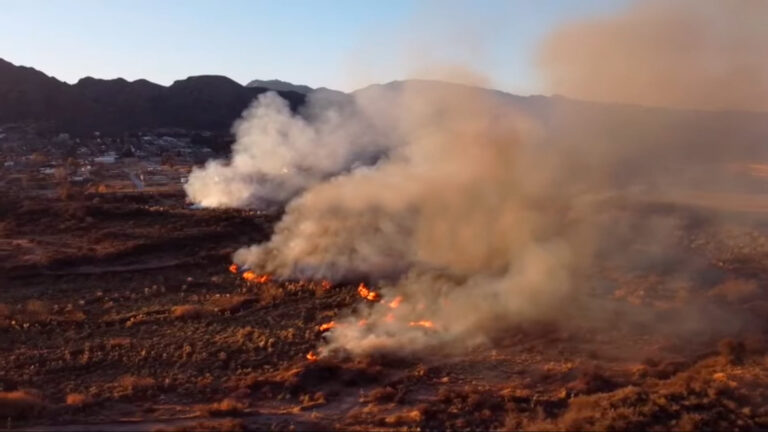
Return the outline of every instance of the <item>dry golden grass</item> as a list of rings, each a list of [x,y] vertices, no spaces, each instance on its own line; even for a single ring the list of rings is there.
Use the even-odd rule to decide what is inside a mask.
[[[41,397],[37,392],[30,390],[16,390],[18,391],[0,392],[0,418],[7,418],[18,419],[27,418],[35,415],[44,409],[44,404]]]
[[[245,404],[233,398],[227,398],[219,402],[208,405],[203,407],[202,411],[207,415],[215,417],[218,416],[234,416],[242,414],[246,408]]]
[[[90,397],[84,394],[80,393],[68,393],[65,401],[67,406],[79,408],[89,405],[91,401]]]
[[[271,283],[261,284],[258,292],[260,300],[263,305],[270,305],[278,302],[285,297],[285,293],[279,285]]]
[[[142,377],[130,375],[120,377],[117,382],[116,396],[123,396],[144,395],[155,389],[157,385],[156,380],[150,377]]]
[[[69,306],[52,318],[60,321],[73,322],[79,323],[85,321],[86,317],[84,313],[80,310],[73,307]]]
[[[386,417],[384,421],[387,425],[394,426],[400,425],[403,426],[410,425],[414,425],[420,423],[423,419],[423,414],[418,410],[412,410],[393,414]]]
[[[208,307],[209,307],[221,313],[234,313],[244,309],[250,304],[254,303],[255,301],[254,297],[242,296],[221,296],[212,298],[208,302]]]
[[[209,309],[199,305],[179,305],[171,308],[170,313],[170,317],[177,319],[191,319],[200,318],[211,315],[213,311]]]
[[[108,340],[106,344],[108,348],[112,349],[126,347],[130,346],[132,343],[132,339],[129,337],[115,337]]]

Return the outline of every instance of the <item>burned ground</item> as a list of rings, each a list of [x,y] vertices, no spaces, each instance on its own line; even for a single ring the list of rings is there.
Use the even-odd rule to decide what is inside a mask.
[[[195,210],[188,207],[180,190],[87,194],[69,201],[9,193],[0,203],[0,415],[11,427],[134,430],[362,429],[681,429],[724,428],[746,430],[768,428],[768,357],[766,351],[765,255],[768,250],[768,231],[748,217],[712,225],[706,211],[696,207],[646,206],[641,211],[671,215],[683,221],[672,242],[698,266],[694,280],[671,280],[669,268],[651,263],[643,269],[625,269],[606,260],[589,275],[598,307],[617,315],[610,329],[574,315],[566,322],[527,322],[492,335],[490,344],[482,349],[404,357],[392,354],[355,358],[306,359],[324,341],[319,326],[367,304],[353,284],[324,285],[322,281],[274,281],[249,283],[227,269],[233,248],[266,240],[279,215],[242,210]],[[648,331],[649,321],[681,322],[682,305],[698,304],[706,319],[731,321],[702,331]]]

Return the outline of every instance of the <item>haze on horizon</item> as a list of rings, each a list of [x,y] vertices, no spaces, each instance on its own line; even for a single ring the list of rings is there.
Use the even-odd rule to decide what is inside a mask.
[[[31,66],[71,84],[86,76],[109,79],[121,77],[130,80],[143,78],[165,85],[192,75],[222,74],[244,84],[254,79],[279,79],[299,84],[350,91],[374,83],[409,78],[436,78],[428,68],[419,68],[418,63],[472,65],[474,70],[482,71],[491,87],[520,94],[533,94],[547,91],[538,77],[535,56],[542,39],[565,21],[614,12],[627,4],[627,0],[549,0],[533,2],[512,2],[503,0],[465,1],[394,0],[383,2],[346,0],[324,1],[259,1],[235,0],[226,2],[167,0],[158,2],[146,0],[78,0],[0,0],[0,57],[19,65]]]

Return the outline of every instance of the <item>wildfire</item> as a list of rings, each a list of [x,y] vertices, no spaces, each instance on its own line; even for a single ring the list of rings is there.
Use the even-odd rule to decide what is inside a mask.
[[[244,272],[242,276],[245,280],[249,282],[260,283],[265,283],[271,280],[271,276],[268,274],[258,274],[250,270],[245,272]]]
[[[335,321],[333,321],[326,323],[322,324],[318,327],[319,331],[324,332],[332,329],[332,328],[336,327],[336,325]]]
[[[332,287],[332,283],[331,282],[327,280],[323,280],[321,283],[321,286],[323,290],[328,290]]]
[[[418,321],[411,321],[408,326],[415,327],[434,328],[434,324],[432,321],[426,320],[422,320]]]
[[[311,362],[314,362],[318,360],[318,356],[312,351],[310,351],[306,356],[307,360]]]
[[[232,263],[229,267],[229,271],[234,274],[238,273],[239,269],[237,265],[237,264]]]
[[[396,298],[392,300],[389,304],[389,307],[393,309],[398,308],[402,301],[402,297],[401,296],[397,296]]]
[[[366,283],[360,283],[359,287],[358,288],[358,292],[360,296],[370,301],[377,301],[380,299],[380,295],[374,291],[370,290],[365,284]]]

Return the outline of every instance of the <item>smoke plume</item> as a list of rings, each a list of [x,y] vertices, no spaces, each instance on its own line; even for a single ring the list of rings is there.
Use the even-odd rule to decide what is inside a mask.
[[[607,102],[618,102],[657,106],[718,110],[725,109],[767,111],[768,107],[768,30],[764,20],[768,13],[768,3],[760,0],[734,0],[730,1],[708,0],[646,0],[635,2],[627,9],[612,16],[593,18],[568,24],[554,32],[544,41],[539,58],[542,73],[551,91],[576,98]]]
[[[337,173],[350,168],[355,164],[373,160],[384,150],[382,146],[390,143],[369,135],[367,122],[335,93],[320,91],[311,94],[301,116],[293,115],[286,101],[273,92],[263,93],[233,126],[236,141],[233,147],[231,161],[211,160],[201,169],[193,170],[184,188],[192,201],[207,207],[262,207],[285,202],[299,192]]]
[[[544,152],[534,146],[537,129],[514,109],[471,87],[414,81],[397,86],[372,88],[358,94],[354,103],[375,137],[389,135],[390,151],[374,165],[356,168],[311,187],[289,203],[269,242],[242,249],[235,254],[236,263],[279,276],[321,279],[387,281],[382,302],[354,317],[331,333],[332,342],[356,353],[383,348],[406,341],[414,349],[466,335],[480,337],[479,329],[501,316],[522,320],[551,311],[568,290],[571,252],[566,240],[553,230],[559,209],[554,201],[539,204],[546,179]],[[430,331],[410,323],[429,320],[441,336],[427,335]],[[387,304],[399,295],[403,304],[394,310]],[[370,324],[361,327],[352,324],[363,318]],[[341,148],[352,148],[354,143],[342,143]]]
[[[672,247],[682,228],[677,218],[634,213],[621,203],[658,189],[720,181],[712,169],[724,153],[718,139],[702,140],[709,117],[571,102],[552,102],[552,108],[541,108],[530,100],[527,112],[502,94],[467,86],[416,80],[366,88],[344,97],[316,93],[297,115],[274,92],[261,96],[234,127],[237,138],[230,161],[213,161],[192,173],[186,189],[190,199],[205,206],[261,206],[286,202],[285,212],[269,241],[239,249],[234,256],[236,264],[279,277],[374,282],[382,301],[349,312],[330,333],[324,352],[339,350],[359,354],[382,350],[415,351],[437,345],[464,348],[485,342],[506,325],[538,319],[610,315],[610,310],[586,302],[586,274],[599,270],[594,264],[624,266],[679,265],[681,273],[694,274],[701,264],[688,261]],[[705,108],[764,109],[766,100],[765,57],[756,55],[766,32],[753,19],[764,6],[754,2],[641,2],[615,17],[566,25],[546,40],[541,61],[555,91],[590,99]],[[686,328],[702,325],[701,317],[691,312]],[[692,147],[703,157],[691,164]],[[729,134],[731,122],[721,129]]]

